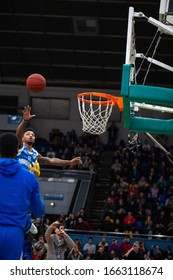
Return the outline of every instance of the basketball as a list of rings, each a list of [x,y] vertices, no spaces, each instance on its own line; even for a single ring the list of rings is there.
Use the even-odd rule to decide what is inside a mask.
[[[40,92],[44,90],[46,85],[46,81],[44,77],[40,74],[35,73],[35,74],[30,75],[27,79],[26,81],[26,85],[27,89],[31,91],[32,92],[36,93]]]

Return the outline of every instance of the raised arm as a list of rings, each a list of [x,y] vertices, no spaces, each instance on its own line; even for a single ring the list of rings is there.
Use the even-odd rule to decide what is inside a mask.
[[[60,222],[56,221],[52,223],[47,229],[45,233],[45,238],[47,242],[49,242],[51,237],[51,235],[53,231],[54,229],[55,231],[55,229],[59,223]]]
[[[17,128],[16,133],[16,135],[19,141],[19,147],[23,146],[22,145],[22,137],[26,126],[29,120],[33,118],[34,117],[36,116],[33,113],[31,116],[31,108],[28,104],[27,106],[25,106],[22,112],[23,113],[23,117],[22,121]]]

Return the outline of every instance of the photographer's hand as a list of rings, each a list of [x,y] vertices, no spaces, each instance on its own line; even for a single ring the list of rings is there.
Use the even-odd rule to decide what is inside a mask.
[[[56,228],[59,223],[60,222],[57,221],[53,222],[50,226],[50,228],[55,229],[56,229]]]
[[[60,234],[63,236],[67,236],[67,233],[64,231],[66,230],[60,229]]]

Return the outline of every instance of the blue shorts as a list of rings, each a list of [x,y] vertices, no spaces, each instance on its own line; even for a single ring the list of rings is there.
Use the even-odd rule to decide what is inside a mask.
[[[20,260],[22,255],[24,240],[24,234],[22,229],[18,227],[12,226],[4,226],[0,225],[0,260]]]

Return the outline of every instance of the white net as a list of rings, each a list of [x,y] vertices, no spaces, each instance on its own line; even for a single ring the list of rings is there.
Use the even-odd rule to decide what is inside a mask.
[[[82,127],[83,132],[86,132],[92,134],[98,135],[104,133],[106,130],[107,123],[110,116],[112,112],[112,107],[114,106],[114,102],[113,101],[109,99],[105,99],[104,97],[100,96],[93,96],[92,94],[90,95],[78,97],[78,105],[80,114],[82,121],[83,129]]]

